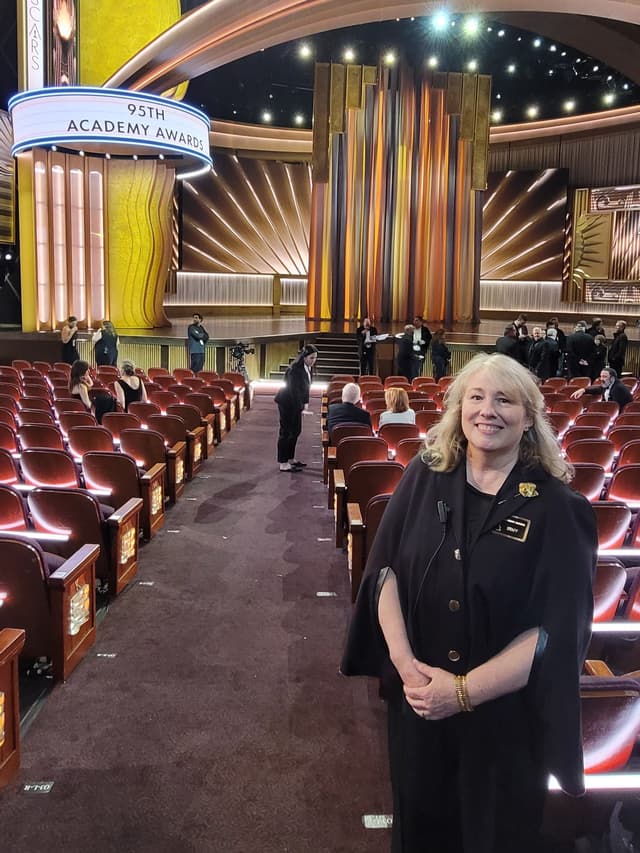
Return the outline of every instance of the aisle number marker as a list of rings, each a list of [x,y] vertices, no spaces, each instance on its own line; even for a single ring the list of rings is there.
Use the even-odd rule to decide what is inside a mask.
[[[363,824],[366,829],[388,829],[392,827],[393,821],[393,815],[377,815],[372,814],[368,815],[363,815],[362,820]]]
[[[319,542],[328,542],[332,541],[331,537],[318,537],[317,540]]]
[[[329,597],[337,597],[337,593],[336,592],[328,591],[317,591],[316,593],[316,597],[322,598]]]

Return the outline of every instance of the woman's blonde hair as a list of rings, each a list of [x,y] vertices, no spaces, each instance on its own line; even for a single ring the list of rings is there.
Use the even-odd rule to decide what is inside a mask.
[[[388,411],[395,413],[399,413],[407,411],[409,408],[409,400],[407,392],[403,388],[395,387],[390,387],[385,390],[385,402]]]
[[[448,472],[455,468],[465,452],[467,441],[462,430],[461,415],[462,403],[471,379],[479,370],[486,369],[501,386],[501,390],[522,404],[532,425],[524,432],[520,442],[519,461],[526,465],[539,464],[548,474],[568,483],[573,478],[573,467],[563,459],[555,433],[545,415],[544,399],[531,373],[512,358],[501,354],[489,354],[483,353],[474,357],[458,374],[448,388],[444,398],[444,412],[441,420],[428,431],[423,454],[424,461],[435,471]]]

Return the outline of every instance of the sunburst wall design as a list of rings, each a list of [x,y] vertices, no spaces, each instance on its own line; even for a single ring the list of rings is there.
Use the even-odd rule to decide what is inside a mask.
[[[182,205],[182,270],[190,272],[275,274],[297,276],[307,275],[308,269],[311,180],[310,164],[293,164],[216,154],[214,158],[214,172],[205,178],[200,178],[194,183],[184,182]]]
[[[13,141],[13,136],[10,118],[8,113],[0,110],[0,244],[11,245],[15,243],[14,206],[15,180],[15,169],[14,160],[11,154],[11,148]]]
[[[561,281],[562,275],[565,219],[567,202],[567,170],[547,169],[539,171],[514,171],[489,173],[483,211],[481,279],[509,281]]]

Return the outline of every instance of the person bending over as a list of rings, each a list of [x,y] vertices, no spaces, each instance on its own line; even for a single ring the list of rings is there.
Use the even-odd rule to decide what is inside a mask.
[[[612,400],[618,403],[621,409],[632,401],[633,397],[631,392],[618,378],[616,371],[610,367],[605,367],[600,372],[600,384],[595,384],[586,388],[582,388],[578,389],[571,394],[572,399],[580,399],[584,394],[593,395],[598,395],[602,394],[605,401]]]
[[[279,412],[279,434],[277,448],[277,455],[280,471],[299,472],[307,464],[294,459],[297,441],[302,429],[302,412],[308,411],[309,397],[313,367],[317,359],[318,351],[314,345],[306,345],[285,374],[283,387],[278,391],[275,397]]]

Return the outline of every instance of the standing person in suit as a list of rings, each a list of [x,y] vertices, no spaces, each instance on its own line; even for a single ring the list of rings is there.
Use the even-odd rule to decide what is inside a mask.
[[[432,334],[424,322],[422,317],[418,315],[413,319],[414,331],[414,347],[420,347],[416,352],[423,358],[418,366],[419,370],[414,377],[419,375],[424,364],[426,355],[432,340]]]
[[[589,377],[591,373],[591,366],[595,360],[596,354],[596,347],[593,337],[587,333],[587,328],[585,323],[582,321],[576,324],[574,332],[566,338],[567,365],[569,378],[585,376]]]
[[[103,321],[101,328],[94,333],[92,337],[92,342],[94,345],[94,353],[96,365],[101,366],[117,366],[118,356],[119,339],[114,325],[109,321]]]
[[[378,677],[388,708],[388,743],[393,804],[392,853],[539,853],[544,848],[541,829],[549,774],[573,797],[584,793],[579,680],[590,637],[593,608],[592,578],[597,559],[598,540],[594,511],[586,499],[568,487],[573,471],[558,452],[557,440],[545,418],[544,400],[530,372],[502,354],[481,354],[465,366],[449,387],[442,420],[428,431],[425,449],[409,464],[386,509],[368,557],[353,615],[341,668],[342,674]]]
[[[286,371],[284,379],[285,385],[276,393],[275,400],[278,406],[280,423],[277,450],[277,455],[280,471],[293,473],[301,470],[306,464],[295,459],[296,444],[302,429],[302,413],[308,411],[309,397],[313,369],[319,352],[314,345],[306,345],[293,363]]]
[[[190,369],[196,374],[202,370],[204,366],[205,356],[205,346],[209,338],[208,333],[202,324],[203,320],[202,315],[197,312],[193,314],[192,322],[188,327],[188,343],[190,358]]]
[[[624,365],[628,343],[628,339],[625,332],[626,323],[623,319],[616,322],[613,340],[609,349],[608,358],[609,364],[616,372],[619,377],[624,369]]]
[[[332,429],[339,423],[361,423],[371,427],[371,419],[369,413],[356,405],[361,400],[361,394],[360,387],[355,383],[346,383],[343,388],[341,396],[342,402],[332,404],[328,407],[327,418],[327,430],[330,435]]]
[[[613,400],[619,404],[621,411],[633,398],[631,391],[620,381],[616,372],[612,367],[606,367],[601,370],[599,378],[601,384],[595,384],[589,387],[578,389],[570,395],[574,399],[580,399],[584,394],[595,395],[602,394],[605,401]]]
[[[496,352],[510,357],[517,361],[521,362],[522,356],[522,352],[518,337],[518,333],[514,324],[511,324],[505,327],[503,336],[497,339],[495,347]]]
[[[80,359],[76,344],[78,333],[78,322],[76,317],[71,314],[65,322],[61,331],[61,340],[62,344],[61,355],[61,360],[71,366]]]
[[[420,346],[414,343],[414,337],[415,327],[411,324],[404,326],[404,333],[399,339],[398,346],[397,365],[398,375],[405,376],[410,384],[419,373],[420,375],[423,358],[420,353]]]
[[[360,371],[361,375],[375,375],[376,368],[375,363],[375,354],[377,330],[372,324],[370,318],[366,317],[357,329],[358,349],[360,364]]]
[[[434,375],[435,382],[438,382],[443,376],[447,375],[450,369],[451,353],[449,349],[446,345],[446,333],[444,329],[439,329],[434,333],[431,346],[431,357],[433,365]]]

